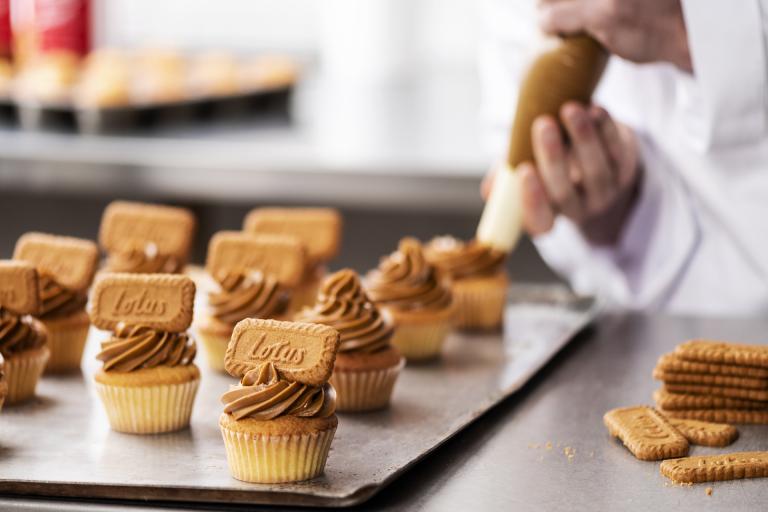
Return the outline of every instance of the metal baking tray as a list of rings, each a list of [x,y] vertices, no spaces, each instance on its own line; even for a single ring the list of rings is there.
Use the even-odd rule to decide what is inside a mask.
[[[443,359],[431,364],[406,367],[397,384],[390,410],[363,414],[342,414],[324,475],[308,482],[274,485],[247,484],[230,477],[217,421],[222,408],[218,398],[234,379],[207,370],[203,353],[198,356],[203,375],[189,430],[176,433],[150,436],[127,435],[111,431],[93,386],[93,373],[98,367],[93,357],[104,334],[93,331],[86,350],[82,374],[65,377],[44,377],[39,386],[37,399],[25,405],[4,408],[0,414],[0,494],[109,499],[343,507],[362,503],[477,418],[522,387],[541,368],[595,317],[597,308],[593,300],[574,296],[560,288],[512,286],[503,333],[479,334],[454,333],[447,341]]]
[[[15,104],[18,119],[22,128],[29,130],[77,131],[86,134],[105,134],[131,132],[139,130],[151,130],[181,123],[241,118],[252,115],[274,115],[287,116],[290,97],[294,88],[294,84],[284,86],[260,88],[228,96],[190,98],[173,102],[131,105],[122,107],[94,108],[81,108],[68,103],[44,103],[20,101]]]

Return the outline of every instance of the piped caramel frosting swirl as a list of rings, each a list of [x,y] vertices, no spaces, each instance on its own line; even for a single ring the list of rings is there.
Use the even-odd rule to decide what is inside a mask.
[[[465,242],[449,236],[435,238],[425,246],[425,254],[427,261],[454,279],[459,279],[473,276],[490,275],[496,273],[502,266],[505,260],[505,253],[479,243],[475,240]]]
[[[127,372],[145,368],[151,368],[159,366],[180,366],[192,364],[196,353],[196,345],[193,339],[186,333],[175,333],[160,331],[144,326],[131,326],[120,323],[117,327],[112,337],[101,344],[101,351],[95,358],[104,362],[103,371],[114,371]]]
[[[382,315],[375,304],[368,298],[356,273],[348,268],[332,274],[321,285],[316,303],[312,308],[308,308],[301,312],[296,319],[298,321],[328,325],[339,331],[340,337],[339,352],[352,352],[371,353],[383,350],[390,346],[390,342],[393,332],[393,327]]]
[[[45,332],[41,325],[28,316],[19,316],[4,310],[0,307],[0,354],[7,359],[21,352],[34,349],[39,348],[45,345],[47,337]]]
[[[154,244],[150,243],[142,250],[133,250],[122,253],[110,253],[107,262],[107,268],[112,272],[137,273],[180,273],[184,265],[177,257],[158,253],[157,248]]]
[[[284,288],[272,277],[257,271],[246,274],[229,274],[218,279],[221,291],[209,293],[209,303],[212,316],[222,322],[233,325],[246,318],[262,318],[267,319],[283,314],[288,306],[289,298],[288,290]]]
[[[67,316],[84,310],[87,302],[87,294],[81,291],[75,291],[65,288],[60,285],[51,277],[45,275],[41,275],[39,281],[39,288],[41,303],[41,309],[38,317],[42,319],[47,319]]]
[[[401,310],[435,309],[444,309],[451,306],[452,298],[450,290],[439,279],[435,268],[426,261],[421,244],[414,238],[403,238],[400,243],[397,251],[382,259],[379,267],[369,273],[366,280],[368,295],[376,304],[394,307]]]
[[[272,363],[265,363],[258,368],[250,371],[243,376],[240,383],[222,395],[221,400],[225,405],[224,412],[230,414],[237,420],[248,418],[259,420],[270,420],[283,416],[294,416],[308,418],[322,418],[331,416],[336,410],[336,393],[333,387],[327,383],[319,388],[286,380],[279,373]]]

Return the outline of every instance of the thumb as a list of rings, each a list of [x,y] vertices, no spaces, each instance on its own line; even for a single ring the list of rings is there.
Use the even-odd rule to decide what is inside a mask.
[[[545,33],[556,35],[561,34],[572,34],[586,32],[587,26],[587,21],[586,10],[583,2],[575,1],[557,1],[559,2],[545,4],[539,8],[539,14],[538,19],[540,27]]]

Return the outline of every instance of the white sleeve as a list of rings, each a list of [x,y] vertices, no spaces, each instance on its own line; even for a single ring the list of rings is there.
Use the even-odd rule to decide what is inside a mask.
[[[568,278],[574,290],[581,293],[597,295],[610,306],[649,310],[662,310],[696,249],[700,236],[700,230],[691,199],[681,179],[649,139],[640,135],[644,171],[638,198],[618,243],[611,247],[595,247],[585,239],[578,228],[565,217],[560,216],[551,231],[536,238],[534,242],[545,261],[557,271]]]
[[[688,129],[695,147],[703,151],[713,147],[753,142],[766,135],[768,108],[767,102],[766,27],[768,19],[768,0],[742,0],[734,1],[712,0],[681,0],[694,72],[692,94],[682,99],[686,108]]]

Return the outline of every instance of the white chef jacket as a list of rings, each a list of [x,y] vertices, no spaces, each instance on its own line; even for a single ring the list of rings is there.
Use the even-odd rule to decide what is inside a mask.
[[[597,295],[611,306],[654,311],[718,315],[744,315],[768,312],[768,63],[768,0],[682,0],[695,76],[691,76],[667,64],[636,65],[613,56],[594,99],[617,119],[633,127],[640,137],[644,172],[639,197],[617,244],[609,247],[592,246],[569,220],[559,216],[552,231],[533,240],[545,262],[568,279],[575,291]],[[491,127],[489,141],[494,152],[502,156],[515,105],[517,83],[538,36],[533,0],[487,0],[484,7],[485,37],[481,45],[480,62],[484,117]]]

